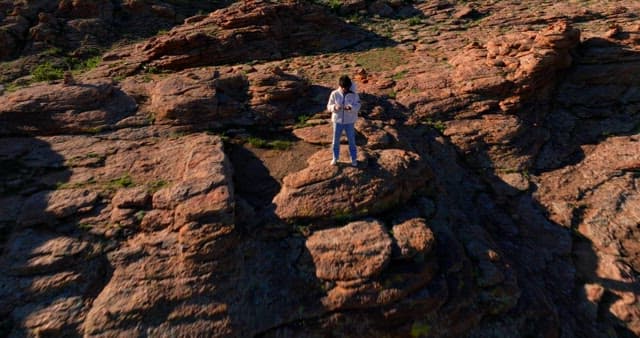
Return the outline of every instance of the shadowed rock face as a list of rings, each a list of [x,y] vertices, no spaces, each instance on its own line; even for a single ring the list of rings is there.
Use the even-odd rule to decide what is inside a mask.
[[[380,1],[343,1],[337,13],[361,13],[350,22],[315,3],[254,1],[238,2],[211,14],[192,17],[166,34],[109,52],[99,67],[66,83],[44,83],[8,90],[0,99],[0,336],[193,336],[242,337],[361,336],[470,337],[505,336],[626,337],[640,334],[638,225],[640,221],[638,125],[640,32],[633,14],[640,9],[639,4],[482,2],[426,1],[415,3]],[[1,13],[0,42],[23,28],[46,40],[61,26],[97,27],[127,11],[173,16],[168,4],[139,2],[65,1],[54,3],[26,1],[20,13]],[[340,74],[353,74],[363,104],[362,117],[357,123],[358,167],[350,167],[347,144],[341,144],[341,163],[330,165],[331,124],[323,107]],[[0,1],[0,9],[14,9],[14,4]],[[28,19],[41,11],[34,29]]]
[[[70,50],[78,54],[89,53],[97,47],[107,47],[119,38],[133,36],[148,37],[160,30],[183,22],[185,15],[192,15],[201,10],[211,10],[223,4],[201,3],[183,3],[171,0],[166,2],[154,1],[147,2],[126,0],[110,1],[105,0],[19,1],[8,0],[2,2],[0,20],[0,37],[4,47],[0,53],[0,59],[9,60],[54,48]]]

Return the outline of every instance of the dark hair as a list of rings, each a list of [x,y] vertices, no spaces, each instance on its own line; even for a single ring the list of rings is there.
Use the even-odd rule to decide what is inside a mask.
[[[350,90],[352,83],[351,79],[346,75],[342,75],[339,79],[339,86],[348,90]]]

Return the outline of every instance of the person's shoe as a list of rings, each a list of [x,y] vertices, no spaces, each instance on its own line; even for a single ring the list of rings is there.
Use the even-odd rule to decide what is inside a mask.
[[[330,164],[334,166],[337,165],[337,160],[336,159],[332,159],[331,163]]]
[[[353,167],[357,167],[358,165],[357,161],[355,160],[354,159],[351,163],[352,168]]]

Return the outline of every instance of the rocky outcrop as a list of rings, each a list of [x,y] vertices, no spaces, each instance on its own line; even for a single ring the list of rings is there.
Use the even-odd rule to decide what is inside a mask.
[[[134,113],[137,108],[135,101],[120,90],[110,81],[103,80],[70,85],[60,84],[34,86],[0,97],[0,119],[3,123],[0,133],[5,134],[23,133],[44,134],[94,132],[116,125],[120,121]]]
[[[223,317],[228,306],[208,301],[201,309],[188,304],[195,296],[187,286],[198,280],[206,288],[217,284],[215,295],[223,286],[205,276],[216,269],[202,266],[221,260],[237,261],[227,253],[232,250],[238,238],[234,230],[234,197],[230,166],[222,150],[222,143],[218,137],[202,135],[158,142],[139,142],[150,135],[140,134],[137,138],[129,133],[127,140],[119,139],[116,134],[111,142],[89,137],[50,138],[53,147],[67,159],[69,182],[58,186],[58,190],[38,192],[25,199],[23,208],[12,221],[23,230],[17,232],[3,257],[13,263],[2,264],[6,270],[3,274],[5,285],[12,285],[13,296],[3,297],[1,312],[9,315],[16,324],[15,332],[45,331],[54,334],[69,334],[81,332],[81,325],[86,335],[119,335],[140,332],[141,328],[120,325],[134,315],[148,325],[143,330],[166,330],[163,326],[155,327],[157,312],[172,304],[174,318],[190,316],[194,312],[221,313],[220,320],[210,318],[201,323],[181,327],[182,332],[210,332],[215,328],[225,333],[230,329]],[[95,235],[117,238],[122,235],[133,236],[115,247],[107,248],[93,238],[77,239],[77,235],[63,236],[55,231],[62,228],[71,233],[78,232],[71,224],[77,224]],[[3,154],[23,163],[39,149],[9,149],[3,142]],[[39,285],[41,298],[19,296],[24,293],[35,294],[27,285]],[[103,158],[98,163],[80,161],[86,155]],[[204,289],[197,288],[209,297],[218,298]],[[166,289],[176,290],[174,295],[165,294]],[[46,299],[48,306],[39,305]]]
[[[316,270],[316,276],[321,279],[330,280],[340,280],[345,281],[369,278],[378,274],[384,269],[391,259],[391,240],[380,222],[371,222],[361,221],[352,223],[340,229],[319,231],[315,233],[307,240],[306,245],[313,257]]]
[[[549,26],[540,32],[508,34],[488,42],[484,48],[476,44],[469,45],[466,51],[449,61],[455,68],[452,79],[458,93],[463,94],[477,94],[484,98],[491,98],[500,100],[498,104],[502,111],[511,112],[515,109],[520,108],[520,103],[526,101],[528,97],[539,92],[544,92],[545,87],[553,85],[556,72],[571,65],[572,59],[569,53],[570,49],[576,47],[580,41],[580,32],[565,22],[560,22]]]
[[[415,264],[419,272],[406,274],[389,271],[388,266],[391,260],[392,246],[392,241],[385,228],[378,220],[366,220],[350,223],[341,228],[318,231],[309,237],[306,244],[314,263],[316,276],[322,280],[329,281],[333,286],[322,300],[324,307],[329,311],[341,309],[361,309],[384,305],[396,301],[416,289],[427,285],[434,276],[437,263],[433,259],[424,264]],[[415,240],[425,246],[427,241]],[[388,272],[381,276],[384,270]]]
[[[124,54],[134,54],[142,56],[139,60],[149,66],[164,69],[180,70],[188,67],[247,62],[254,60],[280,59],[286,56],[317,53],[320,47],[324,52],[335,51],[357,44],[365,39],[367,34],[348,26],[343,22],[327,14],[322,7],[303,2],[286,2],[275,4],[265,1],[257,0],[247,2],[237,3],[227,8],[213,12],[208,16],[199,17],[171,30],[168,34],[154,38],[140,45],[132,52],[118,52]],[[115,53],[110,59],[118,58]]]
[[[556,169],[567,163],[574,163],[582,157],[582,144],[594,144],[610,135],[633,134],[636,129],[637,108],[640,102],[640,97],[637,89],[640,84],[637,79],[628,75],[635,73],[640,68],[640,54],[628,45],[621,44],[620,41],[600,38],[591,38],[583,42],[580,55],[574,59],[574,66],[559,85],[554,100],[556,105],[549,115],[547,124],[550,131],[550,139],[541,150],[534,167],[539,170]]]
[[[159,122],[171,122],[175,124],[199,124],[207,122],[229,123],[232,119],[239,119],[242,109],[242,102],[246,95],[248,80],[240,74],[222,75],[217,71],[205,70],[200,70],[170,76],[158,82],[151,91],[150,95],[151,103],[149,108]]]
[[[108,52],[99,68],[62,84],[37,85],[16,91],[11,85],[0,99],[0,283],[0,336],[185,336],[292,337],[317,335],[459,337],[512,336],[587,337],[639,335],[638,238],[637,154],[638,54],[637,4],[565,3],[547,4],[504,2],[461,2],[347,1],[334,11],[303,1],[245,1],[216,12],[191,17],[181,26],[154,39]],[[2,24],[32,37],[34,51],[65,35],[71,24],[81,37],[87,31],[108,41],[109,28],[126,12],[135,20],[147,16],[178,20],[179,8],[154,1],[22,1],[22,10],[0,0]],[[364,107],[357,125],[358,167],[349,166],[346,144],[337,167],[329,164],[331,127],[323,105],[339,74],[354,74]],[[376,11],[380,16],[344,18],[336,13]],[[388,23],[385,15],[413,18]],[[21,17],[28,21],[27,33],[18,25]],[[578,35],[571,24],[586,28]],[[118,83],[104,79],[118,74]]]
[[[298,74],[287,73],[278,67],[257,70],[248,74],[248,79],[251,85],[249,91],[250,98],[249,106],[258,121],[263,122],[267,121],[274,122],[293,120],[298,114],[300,108],[307,104],[307,100],[305,98],[309,85],[308,81]]]
[[[636,172],[640,166],[639,146],[637,136],[609,138],[590,151],[580,163],[541,175],[539,189],[536,196],[550,212],[550,219],[566,227],[575,229],[589,241],[579,245],[574,252],[578,258],[576,266],[585,285],[585,308],[593,308],[588,312],[593,318],[605,301],[602,295],[606,291],[618,299],[609,304],[611,313],[636,334],[640,333],[637,309],[640,288],[638,281],[630,271],[640,269],[640,262],[637,249],[638,237],[636,226],[640,220],[639,209],[640,197],[633,188],[637,183]],[[599,289],[599,296],[594,290]]]
[[[283,187],[273,201],[276,207],[275,213],[283,219],[297,218],[348,218],[358,215],[377,214],[408,200],[414,192],[421,188],[430,176],[430,172],[417,154],[399,149],[387,149],[375,151],[364,151],[360,149],[359,160],[364,169],[329,165],[331,155],[329,150],[320,151],[308,160],[309,166],[301,171],[286,176],[283,180]],[[348,158],[347,151],[343,149],[343,157]]]
[[[103,285],[105,276],[108,272],[108,265],[100,253],[99,244],[72,236],[65,236],[47,229],[23,229],[12,236],[2,258],[2,276],[0,282],[7,286],[0,291],[2,298],[0,305],[1,312],[16,323],[12,334],[23,337],[33,332],[47,332],[52,334],[71,335],[80,332],[91,304],[91,295]]]
[[[175,4],[158,1],[145,2],[141,1],[71,0],[62,1],[7,1],[3,2],[0,29],[0,39],[5,47],[0,53],[0,60],[10,60],[25,55],[42,52],[55,48],[73,51],[73,55],[82,55],[95,53],[95,49],[107,47],[118,39],[134,34],[140,36],[147,37],[162,29],[167,29],[176,24],[181,24],[185,17],[195,14],[199,10],[209,11],[218,8],[220,4],[191,3],[187,4],[170,1]]]
[[[485,101],[484,106],[475,117],[456,120],[446,124],[445,134],[465,153],[475,160],[477,167],[493,166],[503,170],[522,171],[532,164],[533,158],[548,138],[546,130],[540,128],[544,114],[533,108],[530,113],[523,105],[530,100],[535,100],[536,107],[547,105],[550,100],[550,90],[554,85],[557,71],[571,66],[572,58],[569,53],[570,49],[576,47],[579,41],[579,32],[564,22],[551,25],[538,33],[513,33],[487,42],[486,48],[472,44],[461,54],[449,61],[455,68],[452,74],[452,82],[455,94],[463,96],[468,95],[475,97],[474,106],[483,105],[476,101]],[[482,157],[471,154],[476,147],[484,149]]]

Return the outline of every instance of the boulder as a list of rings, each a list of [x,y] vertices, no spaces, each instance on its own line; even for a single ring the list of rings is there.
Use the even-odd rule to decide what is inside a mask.
[[[429,178],[430,173],[424,162],[420,160],[420,156],[412,152],[398,149],[383,149],[385,150],[367,151],[360,150],[359,156],[366,156],[368,162],[361,168],[334,166],[329,165],[332,156],[330,150],[322,150],[313,155],[308,161],[309,166],[301,171],[287,175],[283,180],[283,188],[272,200],[276,207],[275,213],[283,219],[298,218],[341,218],[372,213],[381,213],[394,206],[407,201],[416,190],[420,189]]]
[[[217,72],[206,69],[202,69],[173,75],[159,81],[151,91],[151,103],[150,108],[158,121],[162,123],[187,124],[196,124],[206,122],[226,123],[238,117],[242,111],[242,103],[237,100],[246,95],[247,82],[246,78],[239,74],[234,74],[222,76]]]
[[[416,255],[428,255],[434,247],[435,243],[435,238],[433,233],[427,225],[425,220],[421,218],[413,218],[394,225],[391,230],[399,251],[393,255],[397,258],[409,259],[412,258]]]
[[[333,127],[331,123],[327,123],[325,124],[317,125],[299,128],[293,130],[293,134],[297,137],[303,140],[308,143],[315,144],[331,144],[333,136]]]
[[[118,190],[112,199],[112,205],[117,208],[146,208],[151,200],[151,197],[146,187],[140,186],[139,187],[127,188]]]
[[[72,85],[56,84],[42,84],[20,90],[0,97],[0,121],[3,125],[0,129],[0,133],[21,133],[52,134],[65,132],[70,133],[89,132],[116,125],[118,121],[134,113],[137,108],[135,101],[121,91],[110,81],[102,80]]]
[[[298,111],[296,108],[308,104],[305,95],[310,84],[301,76],[294,74],[286,73],[279,68],[275,68],[271,69],[267,68],[260,71],[249,73],[248,77],[251,85],[249,89],[249,94],[251,98],[249,105],[258,118],[264,121],[283,121],[289,119],[293,119]]]
[[[306,246],[312,256],[316,269],[316,277],[326,280],[340,280],[345,281],[370,278],[380,273],[390,261],[391,255],[391,241],[384,227],[379,221],[362,221],[350,223],[344,227],[319,231],[315,232],[307,239]]]

